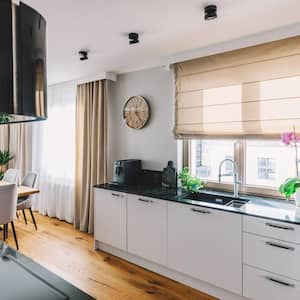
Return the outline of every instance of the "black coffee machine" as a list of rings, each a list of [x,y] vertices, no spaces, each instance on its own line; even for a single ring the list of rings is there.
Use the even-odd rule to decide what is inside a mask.
[[[125,160],[118,160],[114,162],[114,172],[112,182],[113,184],[124,185],[132,185],[137,184],[140,182],[142,173],[142,164],[141,160],[135,159],[129,159]]]

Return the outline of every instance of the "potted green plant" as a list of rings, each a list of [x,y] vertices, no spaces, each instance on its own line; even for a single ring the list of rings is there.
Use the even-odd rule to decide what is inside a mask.
[[[183,189],[189,192],[193,193],[197,192],[202,188],[204,187],[204,182],[200,179],[196,177],[191,176],[190,172],[188,167],[184,167],[182,171],[179,173],[178,177],[181,181],[181,182]]]
[[[295,177],[293,178],[288,178],[281,186],[280,184],[279,190],[281,194],[285,195],[286,199],[289,200],[295,193],[296,195],[296,205],[298,207],[300,207],[300,201],[298,201],[297,200],[299,200],[299,197],[297,197],[297,193],[299,193],[300,191],[300,179],[299,177]]]
[[[5,168],[10,160],[11,160],[15,157],[8,151],[10,150],[0,150],[0,180],[2,180],[4,175]]]
[[[5,124],[9,122],[13,119],[13,116],[6,113],[0,113],[0,124]]]

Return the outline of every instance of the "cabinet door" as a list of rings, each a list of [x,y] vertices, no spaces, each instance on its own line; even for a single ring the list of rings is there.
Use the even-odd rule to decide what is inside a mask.
[[[167,201],[160,200],[141,196],[132,195],[128,195],[128,251],[134,254],[154,262],[164,265],[166,265],[167,259]]]
[[[242,293],[242,269],[241,246],[242,242],[241,237],[241,216],[239,215],[202,207],[175,203],[168,203],[168,267],[189,275],[193,277],[238,294]]]
[[[99,241],[123,250],[126,250],[127,247],[126,242],[126,194],[118,192],[95,188],[94,190],[95,212],[95,239]]]

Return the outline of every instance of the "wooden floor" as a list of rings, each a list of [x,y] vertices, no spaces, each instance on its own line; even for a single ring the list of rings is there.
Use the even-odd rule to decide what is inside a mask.
[[[16,223],[16,228],[21,252],[97,299],[127,300],[131,299],[146,300],[150,299],[199,300],[214,300],[215,298],[208,296],[188,287],[151,272],[122,260],[103,252],[93,250],[93,240],[92,236],[80,232],[74,229],[72,225],[47,217],[35,213],[39,229],[36,232],[32,223],[25,225],[22,216]],[[10,227],[8,243],[12,246],[15,247]]]

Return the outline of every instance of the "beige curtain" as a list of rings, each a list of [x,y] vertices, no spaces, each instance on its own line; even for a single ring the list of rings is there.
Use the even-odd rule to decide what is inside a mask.
[[[174,131],[176,136],[180,138],[189,137],[231,137],[265,137],[275,138],[282,132],[291,130],[294,124],[300,131],[300,36],[290,38],[273,42],[183,62],[175,65],[176,85],[176,119]]]
[[[8,150],[9,140],[9,132],[8,125],[0,125],[0,150]]]
[[[10,161],[8,167],[18,169],[20,172],[21,180],[25,176],[26,172],[28,172],[31,168],[32,157],[31,156],[31,124],[24,123],[20,124],[0,125],[0,150],[8,150],[14,155],[14,159]]]
[[[27,172],[31,170],[32,160],[31,162],[32,157],[31,144],[31,124],[27,123],[20,123],[18,124],[13,124],[9,125],[9,151],[14,155],[14,159],[9,162],[9,168],[14,168],[20,170],[21,181]]]
[[[75,181],[75,216],[74,225],[82,231],[93,233],[94,227],[94,214],[93,185],[106,182],[106,81],[97,81],[77,86],[76,119],[76,158]]]
[[[8,150],[9,148],[9,129],[8,125],[0,125],[0,150]],[[0,170],[1,172],[6,170],[5,166],[0,166]]]

